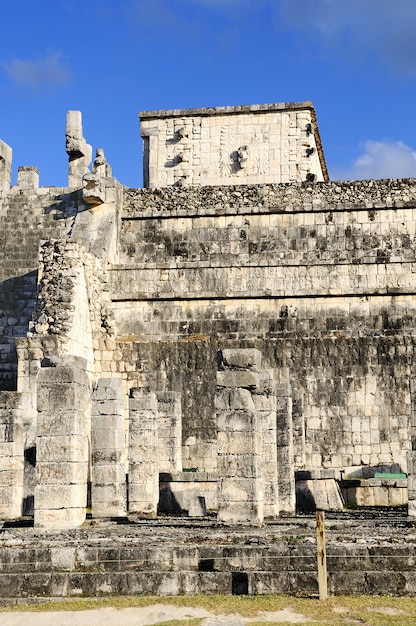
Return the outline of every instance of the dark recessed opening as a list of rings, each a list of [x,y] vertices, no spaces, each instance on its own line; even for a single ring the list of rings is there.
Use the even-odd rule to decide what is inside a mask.
[[[201,559],[199,562],[198,567],[198,571],[213,572],[214,570],[214,559]]]
[[[26,448],[24,451],[24,457],[25,461],[29,463],[32,467],[36,467],[36,446],[32,446],[34,447]]]
[[[232,595],[248,595],[248,574],[244,572],[232,572]]]

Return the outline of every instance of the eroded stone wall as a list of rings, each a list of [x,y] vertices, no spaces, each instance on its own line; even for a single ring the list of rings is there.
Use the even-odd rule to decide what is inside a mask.
[[[75,212],[76,194],[68,194],[61,188],[24,189],[13,187],[0,191],[0,390],[17,390],[17,356],[14,342],[15,338],[25,336],[28,331],[36,298],[38,263],[38,253],[40,242],[47,239],[64,236],[68,233]]]
[[[109,270],[117,335],[132,342],[123,346],[124,363],[129,370],[142,340],[151,341],[154,347],[209,338],[216,350],[227,347],[257,347],[281,384],[291,384],[286,402],[292,402],[295,467],[334,472],[350,466],[388,466],[395,464],[406,472],[406,454],[410,447],[412,393],[411,389],[415,300],[413,285],[415,186],[412,180],[362,182],[248,186],[226,188],[127,190],[122,218],[119,262]],[[165,366],[145,360],[138,378],[164,383]],[[200,397],[191,377],[187,392],[188,399]],[[193,409],[185,410],[183,428],[186,433]],[[168,369],[178,370],[176,356]],[[193,433],[201,441],[202,430],[197,428]],[[176,388],[170,375],[168,389]],[[121,374],[132,379],[132,371]]]
[[[416,414],[414,379],[416,184],[414,180],[368,181],[345,183],[316,182],[323,170],[303,183],[263,184],[267,176],[257,172],[254,185],[234,185],[251,181],[254,149],[259,150],[267,115],[276,115],[267,132],[280,123],[280,160],[268,156],[272,178],[280,167],[281,180],[304,180],[305,163],[323,167],[317,134],[303,112],[292,107],[287,110],[255,112],[260,134],[244,144],[251,121],[237,113],[244,131],[222,128],[220,111],[212,115],[208,135],[203,138],[204,115],[190,125],[179,115],[161,115],[156,135],[146,120],[148,144],[160,140],[170,155],[182,146],[185,157],[167,169],[184,185],[139,190],[124,189],[114,180],[101,148],[89,172],[90,151],[82,135],[79,115],[74,117],[84,160],[77,165],[71,160],[77,154],[68,129],[71,189],[38,189],[38,173],[33,167],[19,168],[18,188],[8,188],[3,179],[0,195],[0,281],[0,389],[19,389],[0,409],[3,434],[2,458],[8,457],[6,472],[22,471],[8,440],[12,414],[27,461],[21,497],[29,503],[37,524],[82,522],[87,478],[92,476],[92,502],[99,513],[155,515],[158,506],[157,481],[161,471],[165,503],[201,516],[217,504],[212,485],[248,478],[252,521],[294,510],[294,470],[309,480],[331,481],[366,468],[414,472]],[[244,439],[252,456],[245,467],[244,451],[235,449],[233,425],[228,431],[216,413],[217,371],[227,350],[259,354],[258,381],[252,389],[223,382],[219,387],[244,390],[227,407],[237,415],[243,397],[250,406]],[[61,409],[51,366],[58,358],[83,359],[82,398],[73,415],[71,388],[80,390],[76,372],[63,391],[65,405],[74,423],[73,432],[56,433],[58,446],[48,441],[47,425]],[[206,170],[190,160],[190,136],[202,153],[215,155],[223,137],[239,141],[225,181]],[[79,476],[61,490],[51,465],[68,461],[53,455],[63,447],[77,454],[78,417],[83,426]],[[76,497],[64,521],[57,519],[61,492]],[[92,392],[99,394],[103,379],[110,395],[103,402],[96,396],[92,423],[89,410]],[[123,475],[131,471],[130,510]],[[154,166],[157,177],[165,172],[165,157]],[[195,480],[182,480],[185,469],[196,474]],[[230,492],[218,498],[222,510]],[[47,370],[51,389],[42,387]],[[42,452],[34,469],[36,446]],[[91,463],[102,455],[109,463]],[[232,475],[231,467],[248,476]],[[294,165],[301,178],[291,177]],[[191,167],[191,178],[181,175]],[[229,121],[236,112],[224,112]],[[174,142],[163,143],[173,133]]]
[[[316,115],[311,103],[286,103],[265,105],[148,112],[141,112],[141,133],[144,140],[144,185],[152,188],[180,184],[190,186],[243,184],[280,183],[307,180],[326,180],[327,174],[316,121]]]

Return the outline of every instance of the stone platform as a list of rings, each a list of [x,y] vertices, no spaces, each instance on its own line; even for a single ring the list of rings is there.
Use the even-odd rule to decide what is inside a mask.
[[[0,604],[17,604],[38,598],[125,595],[233,594],[288,594],[310,596],[318,593],[316,560],[315,515],[293,516],[260,527],[219,525],[211,518],[198,519],[163,517],[153,520],[123,518],[98,522],[89,521],[78,529],[56,532],[28,527],[15,527],[5,524],[0,532]],[[328,582],[330,594],[369,594],[416,595],[416,526],[404,508],[394,511],[369,510],[326,514]]]

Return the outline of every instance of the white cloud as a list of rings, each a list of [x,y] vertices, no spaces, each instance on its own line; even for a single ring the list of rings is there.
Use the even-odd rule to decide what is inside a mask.
[[[34,60],[13,59],[12,61],[2,64],[3,69],[18,86],[30,89],[36,91],[42,88],[52,86],[59,86],[67,84],[71,78],[69,69],[62,59],[62,54],[58,51],[49,51],[45,57]]]
[[[306,37],[318,37],[323,44],[334,44],[346,52],[367,50],[376,53],[401,72],[416,73],[416,38],[414,34],[416,27],[416,0],[350,0],[346,1],[336,0],[278,0],[275,5],[278,25],[288,24],[298,29]]]
[[[184,31],[189,36],[187,29],[202,31],[206,28],[199,15],[190,9],[200,9],[217,13],[220,17],[225,18],[232,22],[238,22],[247,15],[258,11],[261,6],[269,4],[273,5],[274,0],[126,0],[125,7],[128,15],[140,23],[142,28],[157,27],[163,26],[177,29],[178,35],[183,36]]]
[[[394,142],[373,141],[369,140],[364,143],[364,151],[352,164],[349,168],[337,167],[331,168],[330,175],[331,179],[344,180],[359,180],[389,178],[407,178],[416,177],[416,152],[412,148],[400,141]]]

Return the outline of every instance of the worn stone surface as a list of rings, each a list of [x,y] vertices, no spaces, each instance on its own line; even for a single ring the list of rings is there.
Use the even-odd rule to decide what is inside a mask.
[[[24,441],[23,436],[21,394],[15,393],[0,392],[0,519],[14,519],[22,515],[24,471]]]
[[[125,431],[124,398],[123,379],[99,379],[92,394],[91,405],[91,506],[94,517],[116,517],[125,515],[126,511]]]
[[[0,545],[0,603],[15,603],[31,597],[105,596],[116,595],[241,594],[270,594],[283,593],[309,596],[317,594],[316,527],[315,517],[289,518],[260,528],[248,525],[238,527],[222,526],[213,521],[178,518],[168,526],[166,519],[120,525],[94,526],[59,532],[39,529],[3,529]],[[416,595],[416,580],[414,569],[416,550],[415,528],[403,514],[386,515],[374,513],[364,515],[351,512],[347,514],[326,514],[328,585],[330,594]]]
[[[12,157],[12,149],[4,141],[0,140],[0,191],[4,189],[6,192],[9,188],[11,183]]]
[[[269,153],[269,174],[287,175],[284,148],[280,162],[270,157],[272,129],[279,127],[275,140],[288,136],[299,166],[316,158],[325,179],[316,126],[307,129],[311,106],[288,105],[142,114],[150,178],[165,186],[148,189],[124,189],[114,178],[101,148],[89,171],[90,149],[83,135],[80,112],[68,114],[67,137],[70,183],[69,188],[39,188],[34,166],[21,167],[17,187],[10,187],[11,150],[0,143],[0,388],[5,395],[1,411],[1,437],[10,431],[10,412],[20,411],[25,464],[21,511],[33,514],[36,482],[41,496],[79,483],[95,462],[96,497],[114,497],[121,509],[154,515],[158,505],[158,472],[171,473],[171,479],[162,481],[173,506],[199,516],[204,508],[199,498],[212,498],[201,475],[216,475],[227,502],[234,502],[234,520],[245,519],[243,499],[248,498],[249,518],[259,520],[260,500],[266,517],[293,510],[295,472],[309,482],[339,481],[350,470],[372,479],[376,471],[409,474],[409,512],[415,516],[416,385],[414,373],[416,188],[415,180],[333,182],[313,180],[278,184],[261,173],[252,180],[255,151],[264,145]],[[350,500],[377,505],[403,502],[404,484],[380,484],[347,495]],[[123,389],[122,398],[97,398],[93,424],[89,415],[91,392],[103,378]],[[81,456],[83,444],[81,405],[86,416],[85,433],[94,449],[78,466],[61,470],[69,451]],[[84,404],[82,382],[58,360],[69,357],[84,358],[88,385]],[[20,454],[11,450],[12,441],[2,441],[2,472],[20,472]],[[233,138],[231,171],[214,175],[210,165]],[[155,146],[177,158],[170,168],[152,162]],[[316,152],[305,157],[298,150],[304,138],[315,141]],[[202,145],[207,156],[206,185],[200,164],[193,161]],[[57,521],[60,509],[41,507],[49,526]],[[43,383],[41,371],[54,369],[53,390]],[[196,475],[194,481],[172,480],[185,469]],[[3,489],[1,506],[6,509],[15,496]],[[123,470],[128,473],[129,490],[122,503]],[[71,420],[64,418],[59,399],[64,394]],[[254,146],[250,129],[258,124],[260,142]],[[190,184],[172,187],[165,174]],[[9,410],[17,391],[20,409]],[[82,507],[77,505],[77,523],[82,517]],[[263,132],[269,124],[269,144]]]
[[[316,119],[316,115],[311,103],[288,103],[284,104],[237,107],[146,112],[141,112],[141,134],[144,140],[144,177],[145,187],[158,188],[176,184],[191,185],[221,185],[278,182],[283,183],[302,180],[326,180],[327,174]]]
[[[218,521],[228,523],[238,522],[260,524],[264,518],[264,474],[262,467],[264,462],[261,417],[257,412],[249,390],[259,386],[259,377],[248,370],[252,362],[260,363],[261,356],[253,351],[238,350],[225,352],[226,365],[227,369],[218,372],[217,377],[218,390],[216,400],[218,439]],[[257,382],[253,385],[251,379],[255,375]],[[277,504],[273,513],[277,514]],[[229,391],[230,387],[238,390]],[[247,377],[251,378],[248,384]],[[241,367],[246,369],[235,369]]]
[[[92,153],[92,147],[86,141],[83,135],[82,122],[82,116],[80,111],[73,110],[67,112],[66,127],[66,151],[69,157],[68,172],[68,187],[78,187],[82,186],[82,178],[88,171],[88,167],[91,161]]]
[[[156,395],[137,388],[130,391],[129,408],[130,419],[129,428],[129,512],[153,516],[157,515],[159,484],[159,439],[158,406]]]
[[[180,471],[182,468],[182,423],[181,394],[178,392],[166,391],[158,391],[156,394],[158,417],[158,437],[157,454],[159,470],[165,472]]]
[[[88,418],[91,412],[89,382],[85,370],[86,362],[78,358],[62,358],[51,367],[44,367],[40,369],[38,377],[38,405],[36,478],[34,520],[35,526],[43,528],[69,528],[82,524],[86,515],[88,464]]]

